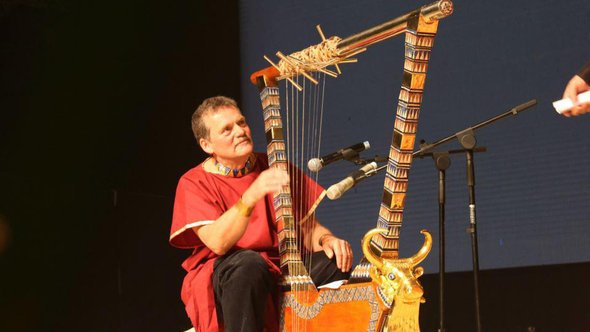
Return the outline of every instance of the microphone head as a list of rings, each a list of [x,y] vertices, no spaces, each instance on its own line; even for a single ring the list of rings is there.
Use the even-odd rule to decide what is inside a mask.
[[[319,158],[313,158],[309,160],[307,165],[309,170],[315,173],[316,173],[323,167],[322,162]]]
[[[327,197],[331,200],[333,200],[337,199],[342,196],[343,193],[341,189],[336,185],[331,185],[326,192]]]
[[[327,191],[326,192],[328,198],[332,200],[334,200],[340,198],[344,193],[355,185],[355,181],[352,176],[348,176],[343,180],[329,187]]]

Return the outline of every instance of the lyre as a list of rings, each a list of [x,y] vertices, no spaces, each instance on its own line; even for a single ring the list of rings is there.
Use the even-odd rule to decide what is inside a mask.
[[[278,63],[265,56],[271,66],[251,75],[251,81],[259,87],[264,116],[269,162],[270,167],[289,169],[285,144],[286,135],[282,123],[278,81],[287,80],[294,88],[303,89],[296,79],[301,74],[315,85],[318,82],[310,73],[319,72],[333,77],[342,72],[339,64],[354,62],[354,57],[373,44],[405,32],[405,55],[403,81],[399,96],[377,226],[381,229],[369,232],[363,241],[363,250],[369,259],[355,267],[349,283],[337,289],[317,290],[313,284],[301,257],[300,248],[296,244],[298,222],[292,212],[291,190],[287,187],[274,195],[274,207],[278,225],[279,247],[283,277],[281,282],[286,291],[282,294],[280,325],[282,331],[306,330],[311,331],[334,331],[346,329],[356,331],[382,331],[386,326],[389,331],[418,331],[418,308],[422,289],[410,299],[400,292],[400,278],[418,285],[416,280],[422,273],[421,268],[414,268],[429,252],[432,240],[428,232],[423,232],[426,238],[424,245],[418,255],[421,259],[398,259],[398,243],[414,143],[427,68],[439,20],[451,14],[454,6],[447,0],[439,0],[347,38],[332,37],[326,38],[320,28],[321,43],[288,55],[277,51]],[[306,297],[303,301],[296,295],[306,292]],[[400,276],[387,271],[404,271]]]

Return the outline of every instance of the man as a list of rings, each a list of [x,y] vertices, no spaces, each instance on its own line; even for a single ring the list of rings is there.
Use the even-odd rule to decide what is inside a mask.
[[[235,101],[224,96],[205,99],[192,116],[192,128],[199,145],[210,157],[202,163],[189,171],[180,179],[176,195],[170,241],[175,247],[194,248],[193,254],[182,264],[188,273],[184,280],[181,296],[191,321],[197,332],[215,332],[221,324],[227,332],[244,331],[262,331],[264,327],[271,332],[277,329],[276,305],[272,299],[276,294],[276,281],[279,274],[278,242],[271,195],[292,181],[287,172],[268,168],[265,155],[253,154],[253,144],[250,130]],[[310,220],[316,226],[304,233],[307,250],[314,251],[311,277],[317,284],[346,278],[352,266],[352,253],[349,243],[338,238],[315,220]],[[299,215],[306,212],[323,189],[306,176],[296,176],[302,188],[294,197],[294,209],[300,207]]]
[[[567,84],[563,94],[563,98],[569,98],[574,103],[574,107],[569,111],[562,113],[569,118],[572,115],[577,116],[585,113],[590,112],[590,102],[582,103],[578,103],[577,99],[577,95],[586,91],[590,91],[590,62],[588,62],[577,75],[574,75]]]

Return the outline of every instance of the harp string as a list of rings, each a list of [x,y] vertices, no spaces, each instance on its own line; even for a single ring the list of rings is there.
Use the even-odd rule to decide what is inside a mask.
[[[313,95],[310,99],[310,103],[313,103],[312,110],[312,120],[310,126],[310,134],[311,140],[308,154],[306,160],[319,156],[318,146],[321,138],[318,134],[319,120],[319,113],[318,108],[319,104],[320,88],[319,84],[313,85]],[[314,206],[310,206],[313,210],[310,217],[311,222],[303,224],[308,228],[307,234],[313,234],[316,225],[315,222],[315,210]],[[308,264],[308,270],[311,271],[312,262],[313,243],[310,236]],[[319,82],[322,82],[322,88],[325,82],[324,77],[325,76],[315,72],[314,78]],[[310,178],[313,178],[317,183],[318,179],[318,172],[312,175],[310,171]],[[317,187],[314,187],[314,192],[310,193],[311,197],[317,197]],[[303,166],[307,169],[306,165]]]
[[[307,184],[307,177],[318,183],[319,177],[318,173],[312,174],[307,167],[307,162],[312,158],[319,158],[320,154],[325,94],[325,73],[314,73],[314,77],[320,84],[314,84],[305,77],[297,76],[293,78],[296,83],[302,87],[302,91],[295,89],[293,85],[285,81],[284,85],[285,95],[285,149],[287,161],[290,166],[286,168],[292,181],[291,188],[294,196],[292,209],[296,225],[295,247],[299,250],[300,256],[307,271],[311,273],[312,260],[314,249],[314,244],[311,238],[316,225],[315,209],[323,197],[323,193],[318,193],[317,188],[310,190]],[[311,294],[307,286],[294,284],[292,288],[295,298],[302,303],[309,303]],[[307,331],[307,325],[304,319],[300,318],[296,314],[291,316],[291,323],[294,331]],[[320,199],[314,199],[321,194]],[[300,274],[304,271],[295,271]]]
[[[299,142],[300,144],[298,169],[302,171],[297,173],[299,177],[298,182],[300,199],[298,199],[299,208],[298,209],[298,223],[302,218],[302,210],[305,205],[304,199],[306,199],[304,189],[304,174],[303,161],[305,158],[306,148],[305,150],[306,138],[306,128],[307,122],[306,113],[309,109],[307,104],[310,88],[306,87],[310,84],[307,78],[302,77],[304,87],[305,87],[302,93],[301,108],[301,117],[300,128],[301,134]],[[299,239],[301,242],[302,253],[306,256],[305,245],[305,227],[300,227],[301,233]],[[302,290],[300,298],[307,300],[308,291]],[[306,331],[306,325],[303,320],[299,331]],[[307,270],[309,274],[309,269],[307,269]]]
[[[306,161],[310,159],[311,154],[315,139],[312,129],[314,127],[315,113],[315,105],[314,101],[317,90],[317,85],[309,83],[310,89],[309,88],[310,95],[308,98],[308,109],[309,111],[308,122],[306,126],[307,138],[305,158]],[[312,247],[313,243],[309,240],[308,240],[307,247],[308,245],[307,256],[308,256],[307,261],[308,269],[311,275],[312,257],[313,249]],[[306,228],[307,240],[312,238],[311,237],[314,222],[304,224],[302,225]],[[306,197],[306,209],[312,208],[309,203],[309,199],[313,193],[309,193],[308,197]],[[302,216],[302,220],[308,212],[305,211]],[[307,170],[307,168],[304,161],[304,165],[301,166]],[[311,178],[311,174],[308,174],[309,178]]]
[[[301,120],[300,126],[301,130],[300,151],[298,151],[298,156],[299,156],[297,168],[301,171],[297,173],[299,177],[297,185],[299,187],[297,192],[299,196],[297,200],[298,204],[298,209],[297,207],[298,214],[297,221],[300,226],[299,240],[302,241],[300,249],[303,255],[307,256],[305,237],[306,226],[300,224],[299,222],[302,218],[301,214],[304,202],[306,198],[303,189],[304,183],[303,185],[302,173],[306,172],[303,166],[303,160],[305,157],[305,148],[304,144],[305,140],[305,133],[306,117],[305,117],[308,87],[308,80],[304,77],[302,77],[303,83],[302,85],[304,89],[301,94],[302,98],[301,103],[301,110],[300,114]],[[303,257],[306,259],[309,257]],[[308,274],[310,271],[308,268]],[[304,293],[300,295],[304,295]]]

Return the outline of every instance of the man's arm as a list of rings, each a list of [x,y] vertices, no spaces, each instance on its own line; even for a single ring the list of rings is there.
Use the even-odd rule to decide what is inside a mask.
[[[204,244],[215,253],[219,255],[223,255],[235,245],[243,235],[248,225],[250,216],[250,212],[257,202],[268,194],[278,192],[281,188],[289,183],[289,177],[286,171],[275,169],[269,169],[262,172],[258,177],[242,195],[241,200],[224,213],[213,223],[193,229]]]
[[[350,244],[346,241],[338,238],[331,233],[328,229],[319,223],[315,218],[307,222],[313,222],[316,224],[311,229],[310,235],[304,231],[304,236],[309,239],[309,242],[306,241],[308,248],[315,252],[318,251],[323,250],[330,259],[335,256],[337,265],[343,272],[347,272],[351,269],[353,262],[353,255]]]

